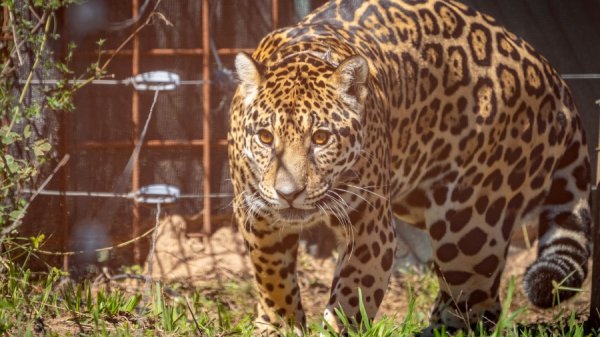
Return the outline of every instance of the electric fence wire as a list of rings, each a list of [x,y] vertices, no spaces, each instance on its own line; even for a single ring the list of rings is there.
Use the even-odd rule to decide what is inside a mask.
[[[103,198],[131,199],[135,199],[137,193],[133,192],[123,193],[105,192],[83,191],[70,191],[48,190],[42,190],[38,192],[39,195],[54,196],[82,197]],[[233,194],[229,193],[213,193],[209,194],[182,194],[176,197],[179,199],[193,199],[216,198],[226,198],[233,197]],[[37,192],[33,189],[24,188],[20,191],[25,194],[32,194]]]
[[[576,80],[581,79],[583,80],[588,79],[600,79],[600,74],[590,73],[585,73],[581,74],[564,74],[560,76],[564,79]]]
[[[122,80],[106,79],[99,79],[97,80],[88,81],[86,80],[66,80],[70,84],[82,84],[89,83],[99,85],[128,85],[131,83],[129,79]],[[55,85],[62,82],[65,82],[65,80],[49,79],[41,79],[39,80],[31,80],[30,83],[38,85]],[[184,85],[202,85],[207,83],[211,84],[211,81],[201,80],[182,80],[177,84]],[[24,82],[25,81],[19,81]]]

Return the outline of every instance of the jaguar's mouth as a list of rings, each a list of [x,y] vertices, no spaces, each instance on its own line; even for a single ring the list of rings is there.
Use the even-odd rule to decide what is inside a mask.
[[[279,216],[284,220],[292,221],[296,221],[307,220],[311,218],[317,213],[316,209],[300,209],[291,207],[293,208],[287,208],[278,210]]]

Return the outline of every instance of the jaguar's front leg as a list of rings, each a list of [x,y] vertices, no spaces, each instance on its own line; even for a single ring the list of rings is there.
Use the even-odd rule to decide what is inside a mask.
[[[342,244],[340,248],[339,257],[332,285],[330,298],[324,314],[324,319],[328,324],[339,332],[343,332],[346,328],[341,326],[338,318],[335,313],[335,309],[341,309],[348,319],[359,324],[364,319],[373,320],[382,301],[387,288],[393,265],[396,245],[395,233],[392,227],[391,211],[387,201],[380,200],[372,203],[366,202],[350,213],[348,217],[351,227],[345,226],[343,221],[339,224],[333,224],[335,230],[342,238]],[[360,289],[367,316],[363,318],[360,313],[359,300],[359,289]]]
[[[250,226],[241,226],[241,230],[247,245],[251,261],[253,265],[259,298],[257,309],[256,328],[259,336],[276,334],[277,327],[284,331],[291,327],[298,336],[302,336],[306,321],[304,312],[302,307],[299,288],[297,282],[296,267],[298,240],[299,236],[297,232],[271,228],[264,220],[258,220]]]

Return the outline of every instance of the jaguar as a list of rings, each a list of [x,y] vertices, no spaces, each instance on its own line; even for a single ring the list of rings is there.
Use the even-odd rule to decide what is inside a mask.
[[[258,294],[256,326],[263,332],[286,326],[302,336],[306,323],[296,273],[298,244],[301,230],[316,224],[327,224],[339,237],[339,255],[323,320],[337,331],[345,331],[335,309],[357,322],[374,319],[385,294],[394,261],[396,241],[393,223],[395,217],[429,232],[439,288],[425,336],[444,325],[447,329],[471,329],[478,321],[496,323],[501,309],[498,291],[512,232],[518,224],[533,220],[539,223],[538,259],[526,270],[522,286],[531,302],[540,307],[551,307],[555,301],[570,298],[586,277],[590,246],[590,162],[582,122],[567,85],[541,54],[491,17],[453,0],[333,0],[319,8],[294,26],[278,29],[264,37],[252,55],[241,53],[234,58],[239,85],[231,103],[228,154],[234,193],[234,213],[253,265]],[[566,290],[553,291],[553,282],[561,282]]]

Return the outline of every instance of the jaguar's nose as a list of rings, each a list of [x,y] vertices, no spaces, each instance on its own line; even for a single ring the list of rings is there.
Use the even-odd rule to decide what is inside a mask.
[[[287,201],[290,206],[291,206],[293,202],[306,188],[306,186],[302,187],[304,188],[292,190],[288,192],[289,191],[276,190],[277,194],[282,198]]]

